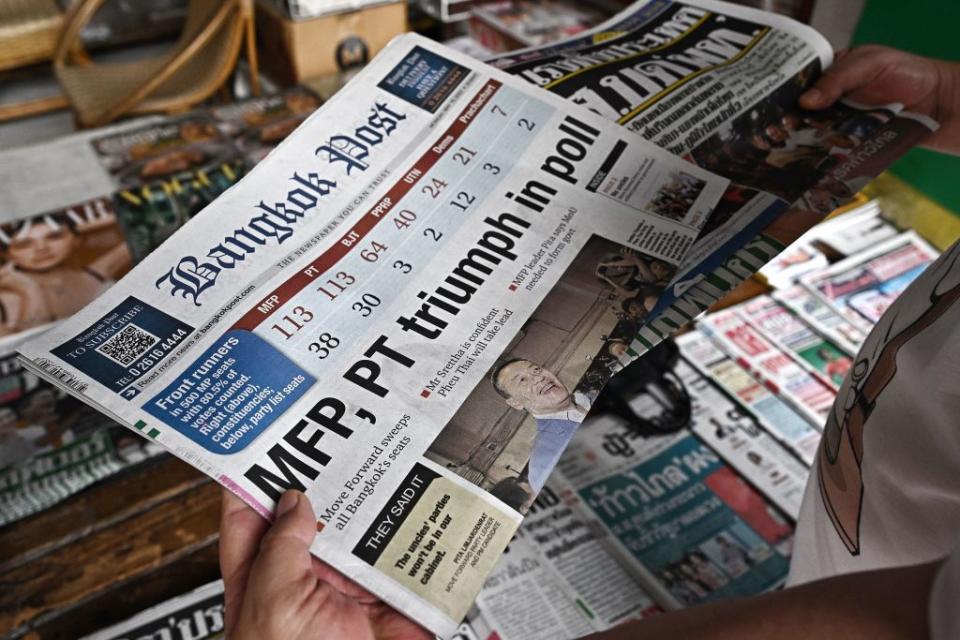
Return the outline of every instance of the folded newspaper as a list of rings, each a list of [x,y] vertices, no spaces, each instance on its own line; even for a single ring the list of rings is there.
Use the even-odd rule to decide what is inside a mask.
[[[728,182],[673,156],[587,111],[574,114],[561,99],[411,34],[399,39],[276,151],[82,312],[22,348],[33,368],[167,447],[229,487],[267,517],[285,488],[307,489],[322,527],[314,551],[435,631],[452,632],[521,520],[519,512],[449,469],[438,442],[453,437],[465,421],[478,432],[493,415],[455,415],[476,386],[507,397],[501,413],[527,409],[546,425],[510,440],[500,456],[528,469],[528,484],[538,491],[590,402],[573,398],[558,378],[521,355],[485,382],[500,356],[509,355],[516,336],[559,314],[548,342],[567,341],[580,350],[572,366],[587,362],[599,343],[583,340],[617,322],[608,300],[610,284],[594,275],[601,265],[611,273],[644,270],[666,278],[684,256]],[[538,310],[546,296],[560,292],[562,298]],[[567,309],[557,308],[574,291]]]
[[[669,330],[641,334],[657,320],[676,328],[674,316],[656,314],[678,296],[692,295],[684,316],[758,268],[783,246],[756,234],[787,208],[787,200],[730,183],[563,99],[415,35],[399,37],[347,86],[247,175],[88,307],[20,349],[29,367],[211,475],[266,517],[288,487],[307,491],[319,517],[315,553],[438,634],[453,633],[603,384],[634,353]],[[684,89],[688,80],[708,78],[750,88],[711,116],[681,120],[668,113],[657,126],[690,140],[717,133],[766,101],[784,80],[791,90],[774,101],[788,103],[830,57],[826,43],[811,30],[766,14],[709,2],[682,4],[654,1],[628,9],[625,50],[641,55],[697,31],[704,55],[692,62],[640,61],[634,66],[676,104],[699,98]],[[845,122],[860,123],[867,150],[836,137],[837,147],[857,152],[854,166],[830,153],[797,152],[817,202],[832,202],[829,170],[865,179],[935,125],[885,108],[872,116],[845,106]],[[791,216],[796,236],[820,215]],[[831,124],[790,122],[810,137]],[[793,169],[768,165],[770,185]],[[793,75],[812,64],[800,83]]]

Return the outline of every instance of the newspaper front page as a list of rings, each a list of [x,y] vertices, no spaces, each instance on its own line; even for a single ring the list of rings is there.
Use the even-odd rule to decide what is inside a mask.
[[[938,256],[938,252],[913,231],[908,231],[876,245],[868,251],[853,255],[823,271],[803,277],[801,283],[823,302],[842,315],[849,322],[866,335],[908,285]]]
[[[60,190],[52,189],[44,173],[35,172],[26,178],[14,172],[2,175],[19,181],[17,195],[29,201],[29,206],[53,206],[39,213],[12,209],[13,216],[0,223],[0,525],[41,510],[126,466],[160,450],[23,368],[15,356],[18,345],[89,304],[206,205],[233,184],[322,102],[305,88],[294,88],[277,95],[259,97],[217,109],[201,110],[172,119],[150,118],[70,136],[54,142],[21,148],[0,154],[0,166],[54,166],[54,156],[72,161],[68,172],[77,181]],[[81,201],[73,200],[81,193],[93,198]],[[24,206],[22,202],[7,200],[6,205]],[[80,193],[70,185],[85,185]]]
[[[809,469],[763,428],[758,420],[734,400],[726,396],[710,377],[701,373],[691,362],[694,354],[685,349],[682,342],[678,341],[683,358],[677,365],[676,373],[683,382],[693,402],[693,416],[690,430],[713,449],[738,473],[755,487],[771,502],[795,522],[798,518]]]
[[[478,597],[477,606],[483,617],[503,640],[573,639],[606,629],[631,619],[652,616],[660,610],[633,576],[610,552],[602,531],[583,516],[577,495],[551,480],[537,497],[514,538],[488,578]]]
[[[800,363],[797,357],[779,348],[743,319],[735,310],[725,310],[705,316],[698,325],[726,354],[746,369],[759,381],[784,400],[816,429],[821,431],[836,396],[834,388],[818,375],[814,375],[809,368]]]
[[[846,355],[841,348],[819,334],[771,297],[766,295],[762,295],[734,308],[740,317],[757,329],[768,339],[780,348],[794,355],[796,361],[807,368],[836,391],[853,364],[852,358]]]
[[[867,332],[849,322],[838,312],[802,285],[797,284],[788,288],[776,291],[771,294],[773,298],[792,311],[820,334],[828,338],[849,356],[855,356],[866,337]]]
[[[660,605],[670,610],[723,598],[753,595],[779,586],[787,575],[793,531],[789,518],[762,496],[696,436],[684,431],[667,436],[630,438],[636,429],[616,418],[601,416],[590,420],[578,433],[559,464],[562,477],[578,495],[589,519],[608,533],[612,549]],[[630,448],[610,448],[611,441],[629,442]]]
[[[859,207],[835,216],[813,227],[794,242],[774,260],[761,269],[759,273],[770,285],[778,289],[788,288],[806,274],[823,269],[831,262],[865,250],[899,233],[896,227],[882,217],[879,201],[872,200]]]
[[[281,146],[88,307],[21,349],[31,367],[216,478],[267,518],[285,488],[306,490],[318,514],[314,552],[432,630],[447,635],[455,630],[520,521],[529,500],[539,490],[612,368],[598,353],[622,351],[606,341],[622,322],[616,310],[646,282],[670,279],[728,184],[585,110],[577,111],[558,98],[415,35],[400,37]]]
[[[224,619],[223,582],[218,580],[197,588],[190,592],[166,601],[143,611],[130,618],[110,627],[102,629],[80,640],[221,640],[224,636]]]
[[[856,191],[937,126],[929,119],[902,111],[898,104],[872,109],[846,103],[815,113],[798,108],[797,98],[833,60],[828,42],[807,26],[778,15],[713,0],[641,0],[592,30],[559,43],[510,53],[491,60],[492,64],[617,122],[666,149],[733,181],[717,210],[630,348],[639,355],[693,318],[758,269],[830,211],[851,199]]]
[[[699,371],[710,378],[725,391],[750,410],[765,430],[809,467],[815,458],[821,435],[810,423],[774,393],[753,378],[748,371],[725,353],[708,337],[702,331],[694,330],[678,337],[677,342],[686,360]]]

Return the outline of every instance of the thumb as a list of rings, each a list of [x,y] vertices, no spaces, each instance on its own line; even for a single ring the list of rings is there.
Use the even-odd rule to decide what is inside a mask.
[[[881,55],[878,47],[861,47],[837,56],[833,65],[824,71],[811,88],[799,97],[800,107],[814,110],[826,108],[842,97],[874,82],[884,69],[888,60]]]
[[[296,491],[287,491],[282,497],[277,507],[275,521],[262,539],[259,553],[251,569],[250,584],[256,584],[258,588],[270,591],[292,581],[312,575],[312,563],[309,548],[316,535],[316,519],[308,498],[303,493]]]

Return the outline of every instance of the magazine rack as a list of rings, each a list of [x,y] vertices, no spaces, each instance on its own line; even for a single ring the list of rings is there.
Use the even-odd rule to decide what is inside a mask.
[[[259,93],[258,69],[254,37],[252,0],[190,0],[182,34],[175,46],[163,55],[123,63],[101,63],[92,61],[82,48],[81,32],[105,0],[80,0],[69,10],[54,56],[54,68],[59,81],[75,112],[78,125],[85,127],[101,126],[124,115],[150,112],[175,113],[184,111],[207,98],[223,85],[236,65],[241,49],[245,44],[254,93]]]

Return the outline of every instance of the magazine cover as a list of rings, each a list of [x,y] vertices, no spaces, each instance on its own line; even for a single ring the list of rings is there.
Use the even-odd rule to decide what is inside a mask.
[[[92,139],[90,143],[95,151],[101,164],[111,175],[115,184],[122,189],[137,187],[142,184],[174,179],[179,174],[232,160],[239,153],[231,140],[220,132],[216,122],[209,115],[199,112],[178,118],[133,130]]]
[[[6,337],[69,317],[92,301],[127,272],[132,264],[131,256],[109,198],[102,198],[63,209],[0,224],[0,337]]]
[[[322,99],[308,88],[298,86],[275,95],[253,98],[233,104],[210,108],[210,115],[216,121],[221,132],[232,140],[236,146],[244,155],[250,166],[259,162],[278,144],[294,130],[314,111],[323,103]]]
[[[114,193],[112,197],[113,206],[119,223],[123,229],[133,262],[138,263],[195,215],[241,178],[246,172],[248,167],[246,159],[236,156],[198,169],[189,169],[162,180],[146,183]]]

